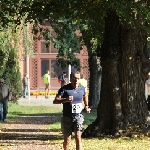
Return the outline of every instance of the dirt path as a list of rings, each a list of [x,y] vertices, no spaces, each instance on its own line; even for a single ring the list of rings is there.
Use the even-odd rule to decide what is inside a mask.
[[[55,121],[59,120],[60,116],[61,115],[54,114],[56,115],[38,115],[34,114],[36,115],[21,116],[21,117],[17,119],[9,120],[6,122],[1,124],[2,126],[2,128],[0,130],[0,150],[61,150],[62,148],[62,143],[54,143],[54,140],[61,139],[62,139],[62,135],[60,131],[56,131],[49,129],[49,124],[53,123]]]

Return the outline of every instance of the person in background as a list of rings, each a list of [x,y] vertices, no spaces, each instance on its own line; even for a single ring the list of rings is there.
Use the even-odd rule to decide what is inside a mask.
[[[62,87],[66,84],[66,82],[65,78],[66,72],[62,71],[64,72],[60,75],[59,75],[58,79],[60,84],[61,84],[61,88]]]
[[[87,80],[85,79],[83,74],[81,74],[81,79],[79,80],[79,84],[85,87],[85,91],[87,91]]]
[[[4,79],[2,78],[0,78],[0,120],[1,122],[5,122],[7,116],[8,110],[8,100],[11,100],[12,96],[12,94],[11,90],[8,85],[7,86],[4,82]]]
[[[147,102],[148,109],[150,112],[150,71],[148,74],[148,80],[146,80],[145,87],[145,95]]]
[[[85,91],[87,92],[87,80],[85,79],[83,74],[81,74],[81,77],[79,81],[79,84],[85,87]],[[85,107],[84,104],[84,102],[82,102],[83,109]]]
[[[63,104],[63,116],[61,121],[62,131],[64,139],[63,146],[64,150],[69,150],[69,144],[71,141],[71,137],[73,130],[75,134],[76,147],[76,150],[81,150],[82,148],[81,136],[82,134],[84,117],[82,113],[82,101],[84,101],[86,107],[85,108],[87,113],[90,113],[90,109],[91,110],[88,105],[88,96],[86,95],[85,88],[81,85],[79,85],[80,76],[80,72],[76,71],[78,72],[72,72],[70,76],[70,82],[72,82],[66,85],[65,85],[58,90],[58,93],[55,98],[53,102],[53,104]]]
[[[27,72],[24,76],[23,81],[23,98],[27,98],[26,97],[28,86],[28,76]]]
[[[47,69],[46,73],[43,78],[44,79],[45,89],[45,98],[48,98],[49,93],[50,89],[50,71],[48,70]]]

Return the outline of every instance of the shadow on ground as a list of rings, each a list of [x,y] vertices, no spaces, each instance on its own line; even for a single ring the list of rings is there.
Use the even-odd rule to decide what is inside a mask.
[[[1,133],[1,140],[7,140],[11,141],[9,140],[15,141],[13,140],[17,141],[15,140],[22,140],[24,141],[27,140],[25,141],[32,140],[30,141],[35,140],[45,141],[50,140],[58,140],[62,139],[62,135],[60,134],[59,136],[57,132],[57,135],[51,135],[51,132],[49,131],[48,130],[49,134],[49,135],[44,134],[40,134],[40,132],[44,132],[39,130],[38,133],[37,131],[35,135],[34,131],[32,135],[30,131],[30,133],[31,134],[24,133],[26,134],[16,133],[19,131],[13,131],[13,133],[9,133],[7,130],[6,133]],[[28,132],[29,132],[29,131],[25,131]],[[7,144],[7,141],[6,142]]]
[[[43,114],[19,114],[19,119],[13,119],[6,122],[8,124],[42,124],[46,125],[50,124],[54,122],[60,121],[61,115],[63,114],[59,113],[52,113],[48,114],[47,113]],[[15,112],[14,113],[15,115]]]
[[[44,141],[47,140],[55,140],[62,139],[62,136],[61,129],[49,129],[49,126],[47,126],[56,122],[60,122],[61,114],[28,114],[30,115],[26,114],[25,115],[21,115],[20,117],[15,119],[11,119],[6,122],[2,124],[0,141],[1,140],[7,140],[7,141],[3,141],[4,144],[4,142],[8,143],[8,141],[18,140],[18,141],[36,140]]]

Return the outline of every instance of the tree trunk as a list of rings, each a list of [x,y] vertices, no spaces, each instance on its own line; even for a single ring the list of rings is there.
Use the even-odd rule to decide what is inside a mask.
[[[92,108],[97,108],[98,106],[98,104],[100,100],[100,96],[101,82],[101,70],[100,61],[100,57],[98,57],[95,55],[91,54],[89,57],[89,64],[90,74],[89,89],[89,106]]]
[[[95,121],[83,132],[83,137],[99,136],[103,134],[109,134],[119,136],[124,135],[131,136],[133,132],[141,131],[142,133],[145,132],[147,133],[145,125],[148,120],[148,111],[144,94],[145,77],[144,75],[145,63],[148,59],[146,37],[145,33],[139,29],[132,27],[128,25],[121,26],[119,23],[119,19],[114,10],[107,15],[105,22],[105,29],[104,40],[101,49],[101,56],[102,76],[101,91],[100,100],[97,111],[97,117]]]

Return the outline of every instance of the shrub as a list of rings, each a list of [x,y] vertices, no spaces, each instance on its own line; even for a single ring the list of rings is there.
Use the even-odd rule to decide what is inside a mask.
[[[9,85],[10,89],[11,87],[12,93],[12,101],[15,101],[19,99],[22,95],[22,86],[21,75],[19,69],[19,65],[18,61],[17,57],[18,58],[16,53],[14,49],[13,48],[9,54],[9,57],[7,62],[6,64],[6,68],[4,72],[2,77],[4,78],[6,84]]]
[[[30,95],[36,96],[37,94],[37,96],[40,95],[45,95],[45,92],[43,91],[32,91],[31,90]],[[59,92],[57,91],[53,91],[49,92],[49,95],[55,95]],[[87,95],[89,93],[87,90]]]
[[[40,95],[45,95],[45,92],[43,91],[34,91],[30,92],[30,95],[36,96],[37,94],[37,96]],[[57,91],[53,91],[48,93],[50,94],[48,95],[56,95],[57,93]]]

